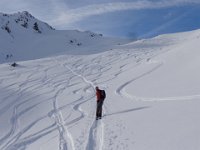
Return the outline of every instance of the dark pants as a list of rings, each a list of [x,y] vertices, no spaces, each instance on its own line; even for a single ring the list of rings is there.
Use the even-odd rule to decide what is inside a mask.
[[[102,117],[102,112],[103,100],[98,100],[97,103],[96,116],[97,118]]]

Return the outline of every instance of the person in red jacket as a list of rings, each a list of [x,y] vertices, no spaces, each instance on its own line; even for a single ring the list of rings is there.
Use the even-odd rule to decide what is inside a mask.
[[[96,93],[97,103],[96,116],[96,120],[101,119],[102,115],[102,108],[104,100],[106,96],[105,91],[104,90],[100,90],[99,87],[96,87]]]

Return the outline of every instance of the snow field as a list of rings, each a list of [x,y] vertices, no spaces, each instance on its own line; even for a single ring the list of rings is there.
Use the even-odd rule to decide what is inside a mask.
[[[199,31],[178,34],[160,36],[152,39],[142,40],[124,45],[112,50],[100,53],[88,55],[63,55],[29,61],[19,62],[20,66],[12,68],[5,64],[0,64],[0,118],[1,122],[0,127],[0,149],[5,150],[23,149],[30,150],[38,149],[43,150],[118,150],[126,149],[129,150],[135,149],[140,150],[196,150],[200,149],[200,142],[199,95],[199,70],[198,72],[199,61],[198,57]],[[104,103],[102,120],[95,121],[96,101],[94,87],[97,85],[107,92],[107,97]]]

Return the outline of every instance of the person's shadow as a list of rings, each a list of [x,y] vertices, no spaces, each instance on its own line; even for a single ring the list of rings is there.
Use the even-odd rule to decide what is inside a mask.
[[[126,113],[134,111],[136,111],[144,109],[151,108],[148,106],[143,106],[145,107],[141,107],[130,109],[125,110],[112,113],[108,114],[105,114],[105,116],[109,116],[114,115]]]

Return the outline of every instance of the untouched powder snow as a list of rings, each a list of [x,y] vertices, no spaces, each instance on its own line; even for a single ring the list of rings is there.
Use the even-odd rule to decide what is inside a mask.
[[[0,149],[5,150],[115,150],[200,150],[200,119],[199,115],[200,111],[200,86],[199,81],[200,73],[199,69],[200,61],[199,57],[200,53],[199,49],[200,45],[200,30],[195,31],[183,33],[159,36],[151,39],[141,40],[131,43],[119,46],[112,50],[97,53],[88,55],[74,55],[64,54],[41,59],[18,62],[19,66],[15,67],[11,67],[6,63],[0,65]],[[94,88],[96,85],[105,90],[107,95],[103,108],[103,119],[96,121],[95,118],[96,101]],[[97,48],[101,50],[102,46]]]

